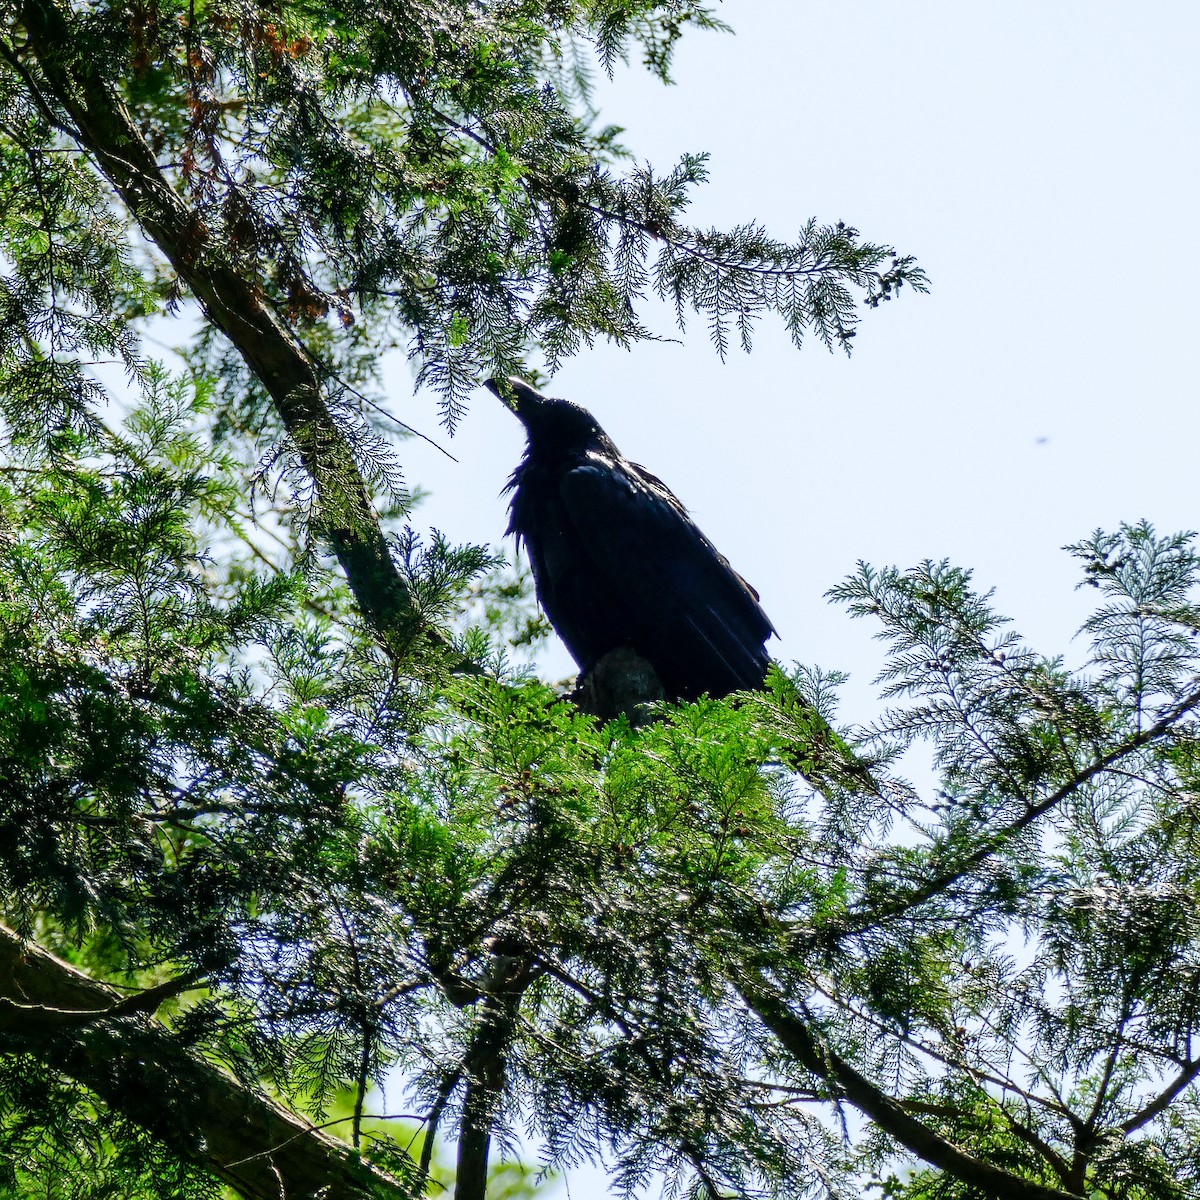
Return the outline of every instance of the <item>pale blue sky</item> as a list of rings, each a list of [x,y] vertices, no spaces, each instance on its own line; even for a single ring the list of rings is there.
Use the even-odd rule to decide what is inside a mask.
[[[934,288],[867,312],[851,359],[812,344],[798,354],[772,319],[763,320],[753,353],[718,361],[698,320],[682,343],[595,349],[564,365],[550,390],[591,407],[626,454],[658,473],[689,507],[703,529],[759,591],[780,633],[774,655],[853,671],[846,717],[870,716],[870,679],[880,660],[867,628],[828,606],[821,596],[862,557],[878,564],[947,556],[970,567],[1041,650],[1062,651],[1091,595],[1074,595],[1074,569],[1059,548],[1095,528],[1147,516],[1163,529],[1200,525],[1197,484],[1199,286],[1195,266],[1200,40],[1200,7],[1190,3],[909,3],[863,0],[856,3],[726,3],[720,10],[737,34],[692,34],[682,41],[672,89],[631,68],[601,90],[605,118],[626,126],[625,143],[664,170],[681,151],[710,150],[712,182],[696,194],[695,221],[723,226],[753,217],[787,237],[809,216],[845,222],[920,259]],[[523,446],[519,424],[482,391],[456,438],[445,439],[458,465],[413,441],[403,448],[410,480],[435,492],[417,518],[460,540],[498,541],[507,519],[500,491]],[[396,364],[392,394],[398,414],[428,432],[437,429],[433,397],[412,397],[405,366]],[[671,336],[670,314],[649,309],[651,324]],[[546,658],[550,670],[565,673],[570,662],[563,652]]]
[[[754,353],[719,362],[699,321],[682,343],[592,351],[563,366],[550,390],[589,406],[626,454],[657,472],[690,508],[703,530],[758,589],[782,639],[769,645],[776,657],[851,670],[843,716],[866,721],[876,710],[871,679],[882,659],[869,627],[828,606],[822,595],[862,558],[879,564],[945,557],[970,566],[1040,651],[1083,654],[1068,641],[1095,593],[1072,591],[1078,575],[1060,547],[1100,526],[1147,517],[1164,530],[1200,526],[1197,490],[1200,284],[1196,279],[1200,9],[1194,2],[1085,3],[1060,0],[765,2],[721,6],[736,35],[696,34],[683,39],[671,90],[630,69],[602,89],[604,117],[626,126],[625,143],[664,170],[681,151],[710,150],[712,182],[696,194],[695,221],[722,226],[755,217],[780,236],[792,236],[807,217],[846,222],[917,257],[931,277],[931,296],[907,296],[866,315],[851,360],[814,344],[797,354],[771,319],[763,321]],[[458,540],[499,541],[507,519],[500,491],[523,447],[520,426],[483,392],[450,447],[457,466],[415,441],[403,447],[411,481],[435,492],[417,518]],[[410,379],[398,364],[392,393],[398,416],[429,432],[437,425],[432,397],[410,398]],[[572,1175],[572,1200],[603,1196],[601,1173]],[[562,651],[546,658],[550,672],[565,673],[570,663]],[[660,333],[673,334],[667,314],[647,310]]]

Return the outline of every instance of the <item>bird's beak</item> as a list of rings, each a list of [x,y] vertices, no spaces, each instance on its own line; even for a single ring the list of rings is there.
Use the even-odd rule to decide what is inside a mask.
[[[495,378],[486,381],[484,385],[506,404],[522,421],[545,400],[545,396],[519,377],[511,376],[503,380]]]

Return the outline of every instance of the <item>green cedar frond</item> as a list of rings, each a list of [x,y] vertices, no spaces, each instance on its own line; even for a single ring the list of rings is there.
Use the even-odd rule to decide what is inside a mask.
[[[680,30],[718,22],[691,0],[281,5],[165,3],[28,8],[66,22],[58,59],[6,34],[0,42],[0,773],[0,890],[6,923],[151,1006],[171,1042],[316,1115],[382,1084],[418,1104],[433,1146],[459,1134],[474,1081],[490,1078],[496,1144],[530,1131],[552,1165],[607,1155],[619,1185],[665,1184],[669,1195],[857,1195],[868,1171],[892,1197],[979,1195],[962,1174],[908,1170],[901,1155],[950,1149],[987,1161],[1013,1196],[1054,1190],[1151,1200],[1196,1190],[1200,1014],[1198,564],[1191,535],[1160,536],[1145,522],[1070,547],[1100,595],[1082,670],[1027,646],[961,567],[861,568],[832,595],[880,630],[885,714],[859,727],[839,725],[837,672],[773,671],[762,693],[658,708],[648,723],[600,722],[511,666],[505,641],[537,641],[527,580],[497,575],[493,552],[413,532],[395,432],[377,413],[379,356],[400,347],[454,426],[479,379],[538,355],[552,365],[600,337],[625,345],[655,335],[641,309],[652,296],[705,323],[722,355],[774,313],[794,340],[849,346],[863,309],[926,282],[915,262],[839,223],[808,221],[786,242],[751,221],[729,231],[693,228],[686,210],[708,164],[690,155],[664,174],[630,161],[591,111],[581,46],[605,68],[636,53],[665,78]],[[78,1195],[214,1196],[200,1130],[155,1142],[138,1122],[161,1095],[102,1102],[70,1075],[81,1029],[135,1059],[150,1013],[42,1005],[0,983],[0,1190]],[[343,550],[368,533],[419,620],[403,655],[366,628],[350,585],[321,555],[338,513],[323,498],[357,489],[368,519],[340,531]],[[320,435],[296,421],[235,320],[249,315],[300,366]],[[182,378],[145,359],[136,340],[153,312],[185,306],[198,325]],[[147,149],[137,194],[128,183],[71,114],[127,118]],[[363,1149],[413,1190],[428,1183],[400,1136],[356,1122]],[[931,750],[931,788],[896,775],[918,742]],[[158,243],[155,220],[178,210],[185,233]],[[244,296],[243,310],[222,310],[216,278]]]

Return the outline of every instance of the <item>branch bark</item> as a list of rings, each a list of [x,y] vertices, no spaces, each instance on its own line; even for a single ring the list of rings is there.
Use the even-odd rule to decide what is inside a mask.
[[[961,1149],[906,1111],[903,1105],[874,1084],[820,1040],[809,1021],[798,1016],[759,970],[743,970],[735,983],[745,1002],[793,1057],[809,1071],[831,1084],[836,1092],[916,1156],[997,1200],[1083,1200],[1079,1195],[1033,1182],[994,1166]]]
[[[458,1145],[455,1191],[455,1200],[485,1200],[492,1130],[506,1084],[506,1058],[522,996],[531,980],[532,960],[526,955],[510,955],[501,952],[497,954],[491,970],[479,1028],[472,1042],[464,1067],[467,1082]]]
[[[111,1108],[161,1139],[183,1157],[217,1176],[248,1200],[322,1196],[330,1200],[412,1200],[406,1188],[362,1160],[355,1152],[180,1044],[164,1024],[136,1011],[136,1004],[47,951],[22,939],[10,928],[0,924],[0,1048],[12,1052],[26,1052],[85,1087]],[[151,989],[161,1002],[161,989]]]
[[[133,215],[265,387],[317,490],[320,526],[330,542],[365,618],[383,643],[401,654],[418,632],[421,622],[409,589],[397,571],[354,455],[323,399],[320,365],[272,309],[261,286],[231,268],[202,218],[169,183],[125,104],[97,71],[94,54],[79,46],[71,20],[53,0],[26,0],[19,12],[38,71],[39,100],[58,104],[70,118],[73,133]]]

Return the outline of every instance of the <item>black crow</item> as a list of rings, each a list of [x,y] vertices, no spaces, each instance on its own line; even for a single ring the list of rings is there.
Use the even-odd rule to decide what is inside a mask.
[[[570,401],[545,396],[515,376],[504,383],[489,379],[487,386],[513,409],[526,428],[528,446],[506,489],[512,492],[509,529],[529,553],[540,605],[587,679],[599,661],[616,649],[630,648],[653,666],[668,699],[693,699],[704,693],[718,698],[736,690],[761,688],[770,660],[763,645],[774,630],[755,593],[693,523],[683,505],[657,477],[626,459],[590,413]]]

